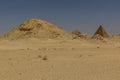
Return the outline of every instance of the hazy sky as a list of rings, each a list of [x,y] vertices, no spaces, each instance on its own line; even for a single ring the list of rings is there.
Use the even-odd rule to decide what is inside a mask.
[[[111,34],[120,34],[120,0],[0,0],[0,34],[2,34],[9,31],[13,28],[27,20],[33,18],[37,18],[42,19],[55,24],[62,27],[67,30],[70,31],[77,29],[84,33],[93,34],[96,30],[100,24],[102,24],[104,25],[106,30]]]

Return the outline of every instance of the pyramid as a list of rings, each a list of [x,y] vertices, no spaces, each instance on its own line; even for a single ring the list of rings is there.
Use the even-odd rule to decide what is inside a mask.
[[[99,36],[104,38],[108,38],[109,36],[107,32],[105,30],[103,26],[104,25],[100,25],[100,26],[96,32],[95,33],[93,37]]]
[[[47,39],[62,38],[67,38],[69,34],[70,33],[61,28],[53,24],[43,20],[37,19],[31,19],[29,20],[28,20],[25,22],[16,27],[9,32],[4,35],[3,38],[11,40],[22,39],[28,38],[32,38],[35,37],[33,38],[43,39]]]

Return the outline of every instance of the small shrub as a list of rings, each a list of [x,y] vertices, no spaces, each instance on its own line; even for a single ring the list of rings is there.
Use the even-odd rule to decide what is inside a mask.
[[[22,75],[22,73],[17,73],[20,75]]]
[[[97,48],[100,48],[98,45]]]
[[[27,50],[30,50],[30,48],[27,48]]]
[[[37,49],[40,50],[41,50],[41,48]]]
[[[12,60],[12,58],[7,59],[10,60]]]
[[[76,48],[71,48],[73,50]]]
[[[48,60],[47,56],[45,55],[43,58],[43,60]]]
[[[82,55],[78,56],[80,57],[84,56]]]
[[[118,48],[120,48],[119,46]]]

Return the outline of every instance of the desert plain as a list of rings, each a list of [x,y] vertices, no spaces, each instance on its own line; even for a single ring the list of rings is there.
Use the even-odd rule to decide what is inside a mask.
[[[25,38],[26,37],[20,39],[12,40],[7,39],[3,40],[0,41],[0,80],[120,80],[120,36],[116,36],[108,38],[107,38],[103,40],[89,39],[81,39],[83,38],[77,39],[53,39],[49,38],[45,39],[39,39],[35,37]],[[24,33],[23,31],[22,34]]]
[[[57,40],[51,40],[41,41],[33,39],[29,39],[31,40],[21,40],[12,42],[6,41],[1,42],[0,45],[0,80],[119,80],[120,78],[120,45],[116,45],[112,43],[109,45],[108,43],[104,43],[97,41],[95,42],[97,43],[93,43],[93,41],[88,42],[90,41],[80,40],[82,41],[76,40],[63,40],[59,41]]]

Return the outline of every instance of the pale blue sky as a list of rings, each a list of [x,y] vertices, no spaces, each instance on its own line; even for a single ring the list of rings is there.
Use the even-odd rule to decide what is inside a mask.
[[[84,33],[90,34],[90,35],[94,33],[100,24],[102,24],[104,25],[106,30],[111,34],[120,34],[120,0],[0,0],[0,34],[2,34],[9,31],[13,28],[27,20],[33,18],[37,18],[42,19],[55,24],[62,27],[67,30],[70,31],[77,29]]]

